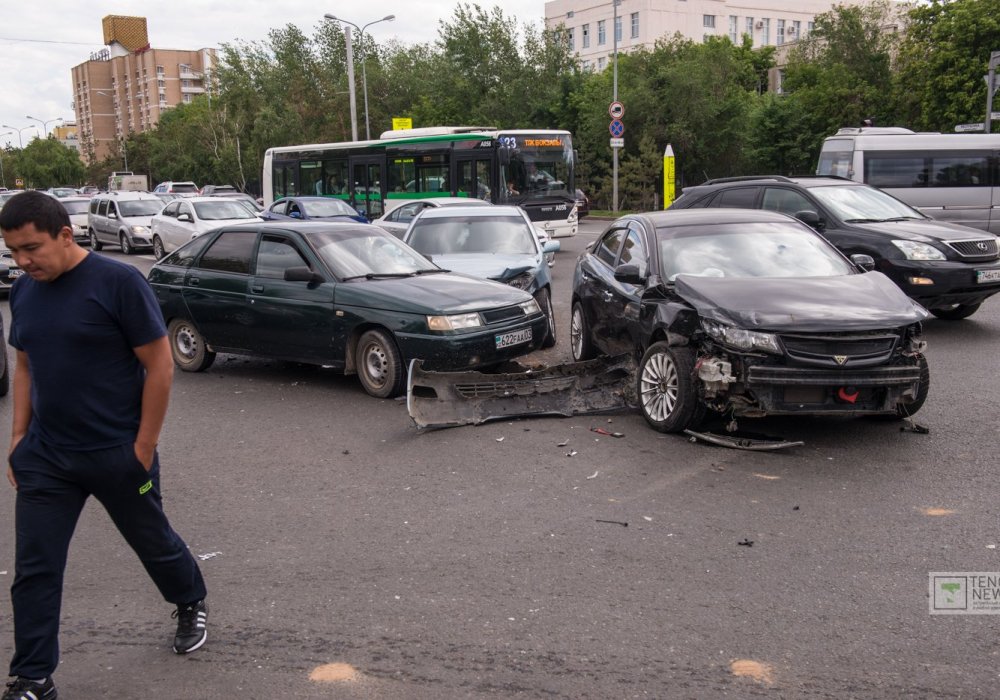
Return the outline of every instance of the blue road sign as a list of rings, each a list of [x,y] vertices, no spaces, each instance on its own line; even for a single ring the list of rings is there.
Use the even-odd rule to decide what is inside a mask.
[[[623,122],[619,119],[614,119],[609,125],[609,131],[613,137],[621,137],[624,132],[624,126]]]

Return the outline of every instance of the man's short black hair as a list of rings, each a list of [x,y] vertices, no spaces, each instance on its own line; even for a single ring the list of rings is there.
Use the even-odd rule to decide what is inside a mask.
[[[70,218],[65,208],[57,199],[46,193],[31,190],[20,193],[7,200],[0,212],[0,231],[10,231],[19,229],[28,224],[33,224],[37,231],[48,233],[54,239],[64,227],[71,227]]]

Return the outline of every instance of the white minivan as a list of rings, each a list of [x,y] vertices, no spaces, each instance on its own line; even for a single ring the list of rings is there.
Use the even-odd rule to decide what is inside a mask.
[[[841,128],[836,135],[824,139],[816,174],[844,177],[879,188],[935,219],[982,229],[1000,235],[1000,134],[992,134],[917,132],[897,127]]]

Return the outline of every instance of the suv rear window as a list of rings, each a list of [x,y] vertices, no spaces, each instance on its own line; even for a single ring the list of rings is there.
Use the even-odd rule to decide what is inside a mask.
[[[198,189],[194,184],[186,183],[175,183],[170,189],[170,191],[178,193],[198,193]]]

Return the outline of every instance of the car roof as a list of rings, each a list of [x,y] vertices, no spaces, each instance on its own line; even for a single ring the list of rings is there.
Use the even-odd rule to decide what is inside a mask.
[[[142,191],[143,192],[126,190],[127,191],[119,191],[99,193],[93,196],[92,199],[101,198],[134,199],[144,199],[148,200],[153,199],[161,199],[153,193]]]
[[[820,186],[845,185],[866,187],[867,185],[849,179],[830,175],[816,176],[751,175],[711,179],[701,184],[683,188],[683,192],[713,190],[742,185],[749,185],[767,182],[773,183],[796,184],[807,188]]]
[[[716,224],[783,222],[787,223],[796,221],[785,214],[766,210],[727,208],[701,208],[699,209],[687,209],[658,211],[625,216],[617,221],[626,221],[630,219],[641,219],[649,223],[655,228]]]
[[[519,207],[507,205],[478,206],[474,205],[452,206],[425,209],[420,214],[421,220],[441,218],[503,216],[517,217],[523,219],[523,215]]]
[[[380,227],[373,224],[351,221],[316,221],[289,219],[259,221],[226,225],[222,227],[227,231],[241,231],[255,233],[261,230],[274,231],[283,230],[308,235],[334,230],[343,233],[354,230],[361,234],[377,233],[378,235],[399,240]]]

